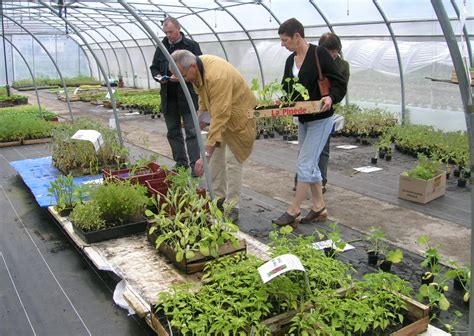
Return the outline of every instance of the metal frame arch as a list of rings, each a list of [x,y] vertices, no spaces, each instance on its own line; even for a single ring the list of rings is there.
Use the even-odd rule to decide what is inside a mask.
[[[474,168],[474,111],[472,94],[471,81],[466,72],[464,63],[459,48],[456,36],[453,31],[451,23],[441,0],[430,0],[436,14],[447,44],[459,82],[459,89],[461,94],[464,111],[469,142],[470,156],[470,165],[471,172]],[[470,262],[471,270],[474,265],[474,250],[473,237],[472,233],[474,229],[474,189],[471,188],[471,238]],[[469,307],[469,335],[474,335],[474,302],[470,300]],[[471,276],[470,283],[471,289],[474,284],[474,278]],[[470,182],[473,183],[473,177],[471,177]]]
[[[64,91],[65,89],[65,94],[66,100],[71,118],[71,120],[73,120],[73,116],[69,98],[67,91],[67,87],[61,72],[59,68],[51,55],[47,49],[37,37],[21,24],[7,15],[3,13],[1,15],[6,18],[8,19],[20,27],[26,32],[38,43],[48,56],[52,62],[56,69],[63,85]]]
[[[331,32],[334,33],[335,33],[333,27],[333,26],[324,14],[317,4],[315,4],[314,0],[309,0],[310,3],[315,9],[321,17],[328,27]]]
[[[82,51],[86,57],[88,61],[90,77],[92,77],[92,63],[87,53],[84,49],[82,45],[76,41],[73,35],[67,34],[66,36],[74,41]],[[38,21],[42,21],[40,22],[47,24],[45,25],[50,25],[46,20],[41,18],[37,18]]]
[[[118,66],[119,73],[121,73],[121,66],[116,52],[111,43],[106,39],[104,35],[96,29],[94,29],[94,32],[101,36],[104,40],[109,46],[113,52]],[[100,28],[105,29],[110,32],[116,37],[106,26],[102,24],[94,18],[85,13],[81,13],[78,9],[71,7],[69,8],[73,9],[76,13],[79,13],[91,19],[96,22],[99,26]],[[83,20],[76,17],[72,14],[68,14],[73,16],[75,20],[80,21],[81,23],[85,23],[84,22]],[[91,35],[82,30],[82,32],[88,34],[90,37]],[[90,28],[88,29],[93,29],[89,26],[91,25],[85,24]],[[109,72],[109,76],[110,74],[110,68],[108,66]],[[121,42],[119,39],[117,40]]]
[[[389,31],[396,53],[398,62],[400,78],[401,90],[401,102],[402,112],[401,121],[404,125],[406,118],[406,107],[405,94],[404,75],[402,62],[400,53],[396,37],[391,26],[391,22],[387,18],[384,12],[380,6],[377,0],[373,0],[373,2],[383,19]]]
[[[85,56],[87,60],[89,71],[90,77],[92,77],[92,63],[90,59],[88,54],[86,52],[81,44],[76,41],[76,39],[72,36],[68,34],[66,37],[69,38],[76,43],[76,45],[80,48],[82,52]]]
[[[5,37],[4,42],[6,39],[10,45],[20,56],[24,62],[32,78],[34,89],[35,87],[35,91],[39,109],[40,114],[42,114],[42,112],[39,95],[38,91],[35,77],[33,72],[26,59],[21,52],[15,45],[12,41],[10,41]],[[4,37],[3,36],[1,33],[0,36]]]
[[[168,17],[172,15],[169,15],[168,11],[163,10],[158,4],[154,4],[149,1],[151,0],[148,0],[150,4],[154,5],[154,6],[162,12]],[[185,31],[187,35],[190,39],[194,40],[191,33],[181,24],[181,21],[180,24],[181,28]],[[158,25],[155,25],[162,31],[163,31],[162,26]],[[148,15],[143,15],[148,19],[150,19]],[[185,6],[189,11],[189,7],[185,5]],[[153,22],[153,20],[149,20],[152,22]],[[178,17],[177,18],[178,20]]]
[[[280,26],[281,22],[271,9],[266,5],[265,5],[263,1],[260,1],[259,4],[261,6],[269,12],[269,13],[276,21]]]
[[[107,73],[108,77],[110,77],[110,68],[107,56],[105,52],[101,46],[97,41],[95,38],[94,38],[88,33],[82,29],[81,28],[82,33],[87,35],[101,51],[104,56],[105,63],[107,67],[108,72]],[[68,24],[71,24],[69,21]],[[100,76],[99,74],[99,78],[100,80]],[[99,35],[103,36],[100,34],[99,34]],[[106,43],[108,43],[107,40]],[[112,46],[111,48],[113,49]],[[100,75],[100,70],[99,73]],[[118,60],[117,61],[118,63]]]
[[[251,43],[256,54],[257,60],[259,67],[262,82],[262,86],[265,85],[265,81],[263,71],[263,69],[259,53],[254,42],[252,38],[246,29],[237,18],[216,0],[214,0],[214,4],[215,3],[221,8],[230,16],[233,18],[242,29],[247,36],[250,42]]]
[[[120,146],[124,147],[123,146],[123,141],[121,132],[120,123],[117,112],[116,107],[116,100],[111,89],[110,82],[106,75],[105,70],[99,60],[96,54],[92,48],[82,35],[80,31],[76,28],[74,24],[72,24],[62,17],[60,17],[63,21],[69,24],[71,28],[76,34],[85,44],[93,56],[96,61],[98,66],[99,66],[100,70],[105,77],[105,81],[111,101],[115,119],[117,133],[119,140]],[[37,0],[39,4],[40,4],[44,7],[49,9],[53,13],[57,14],[54,8],[47,4],[42,0]]]
[[[470,68],[474,66],[472,53],[472,49],[466,23],[463,27],[463,31],[465,38],[466,45],[468,52]],[[451,3],[456,14],[459,20],[460,16],[460,12],[455,0],[451,0]]]
[[[158,46],[163,53],[169,63],[170,66],[177,77],[182,88],[184,92],[189,109],[190,108],[193,121],[195,129],[200,129],[199,124],[195,107],[193,102],[188,88],[185,81],[176,64],[167,50],[157,36],[153,31],[125,0],[118,0],[119,3],[131,14],[136,18],[145,29],[149,32],[153,39],[157,42]],[[210,197],[212,200],[214,197],[211,182],[209,169],[207,160],[203,160],[204,169],[205,175]],[[203,158],[205,158],[204,144],[203,143],[202,137],[198,136],[197,138],[201,156]]]
[[[142,56],[145,65],[147,65],[147,60],[141,47],[137,41],[122,25],[118,24],[116,25],[125,32],[136,45],[140,52]],[[148,38],[156,48],[155,42],[151,39],[146,31],[139,25],[135,23],[132,24],[136,25],[141,31],[143,31]],[[151,89],[150,75],[149,71],[145,71],[147,76],[147,79],[148,89]],[[133,79],[134,87],[138,87],[136,85],[135,73],[133,70],[133,61],[132,63],[131,58],[129,55],[130,63],[131,61],[132,70],[134,74]],[[102,3],[112,9],[114,9],[107,3]],[[109,18],[112,22],[116,23],[114,19],[110,18]],[[125,48],[127,50],[127,54],[129,54],[128,50],[129,49]]]
[[[188,8],[188,9],[192,14],[196,16],[209,28],[216,38],[222,49],[226,60],[229,61],[228,55],[223,43],[219,36],[216,32],[212,27],[212,26],[207,23],[198,12],[195,11],[190,7],[185,4],[183,0],[179,0],[179,3],[181,3]]]

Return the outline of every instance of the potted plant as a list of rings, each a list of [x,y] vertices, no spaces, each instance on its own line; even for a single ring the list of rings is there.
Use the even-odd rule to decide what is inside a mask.
[[[161,205],[157,205],[157,214],[147,209],[146,214],[150,219],[148,226],[148,240],[180,269],[188,273],[193,273],[202,270],[206,261],[223,255],[245,250],[245,242],[238,239],[234,234],[238,231],[238,227],[227,219],[226,213],[231,209],[226,205],[223,213],[219,208],[216,200],[211,202],[200,194],[194,186],[179,187],[175,185],[168,190],[168,194],[162,197]]]
[[[373,266],[377,265],[379,256],[382,250],[382,246],[385,235],[384,231],[379,227],[370,227],[369,232],[366,236],[366,240],[372,245],[367,249],[368,259],[368,264]]]
[[[463,290],[467,292],[470,285],[471,270],[467,267],[456,267],[452,269],[451,269],[446,272],[446,277],[451,280],[453,280],[453,288],[457,290]]]
[[[433,282],[436,275],[440,273],[441,269],[440,260],[441,262],[441,256],[437,248],[430,245],[430,238],[426,235],[421,235],[417,240],[417,244],[423,247],[426,250],[423,254],[424,258],[421,263],[421,266],[426,270],[421,276],[421,284],[428,284]]]
[[[402,250],[398,249],[396,249],[387,252],[383,254],[382,259],[379,265],[379,267],[382,271],[389,272],[390,272],[392,264],[396,264],[401,262],[403,258],[403,254]]]
[[[51,182],[48,188],[48,196],[54,197],[56,203],[54,207],[57,212],[62,216],[66,216],[69,215],[75,206],[83,203],[85,199],[88,195],[91,189],[91,185],[81,184],[74,184],[74,178],[70,175],[65,176],[60,174],[57,179]]]
[[[70,217],[75,232],[87,243],[91,243],[135,233],[142,232],[146,229],[146,221],[144,217],[145,210],[149,200],[147,196],[147,189],[139,184],[132,184],[128,181],[123,182],[109,183],[101,185],[91,192],[89,197],[89,201],[81,205],[74,208]],[[98,219],[94,223],[101,225],[98,229],[84,221],[89,219],[92,213],[98,215]]]
[[[410,170],[404,172],[400,175],[399,186],[399,198],[405,199],[424,204],[445,194],[446,187],[446,176],[445,172],[440,170],[440,162],[436,160],[430,160],[425,154],[419,154],[418,157],[417,165]]]

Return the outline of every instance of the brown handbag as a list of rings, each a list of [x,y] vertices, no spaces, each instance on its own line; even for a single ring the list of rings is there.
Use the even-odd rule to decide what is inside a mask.
[[[320,65],[319,58],[317,53],[318,47],[316,47],[315,54],[316,63],[318,72],[318,84],[321,97],[324,97],[329,95],[331,84],[330,80],[326,77],[323,76]]]

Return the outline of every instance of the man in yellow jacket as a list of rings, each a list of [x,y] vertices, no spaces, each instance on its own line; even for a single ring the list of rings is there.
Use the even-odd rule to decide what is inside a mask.
[[[199,98],[199,113],[208,111],[211,119],[206,147],[206,158],[209,162],[211,173],[212,187],[217,198],[222,201],[233,202],[237,205],[228,216],[234,221],[238,219],[238,211],[242,182],[242,164],[251,154],[256,134],[256,127],[254,119],[249,119],[247,113],[249,109],[253,109],[256,105],[256,98],[243,77],[234,66],[223,59],[215,56],[209,55],[196,56],[187,50],[176,50],[172,56],[185,80],[192,83]],[[202,158],[195,163],[195,174],[201,177],[204,172]]]

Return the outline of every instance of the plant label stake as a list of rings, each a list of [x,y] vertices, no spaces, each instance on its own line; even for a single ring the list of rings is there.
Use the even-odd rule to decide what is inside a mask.
[[[96,152],[98,152],[104,143],[101,133],[95,130],[79,130],[70,138],[76,140],[88,141],[92,143]]]

